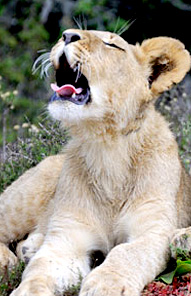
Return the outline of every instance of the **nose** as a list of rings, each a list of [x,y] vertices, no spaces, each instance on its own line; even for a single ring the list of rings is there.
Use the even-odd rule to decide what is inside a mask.
[[[65,45],[66,45],[73,42],[80,40],[81,38],[79,34],[72,32],[74,33],[70,32],[64,32],[62,36],[63,36],[63,41],[64,39]]]

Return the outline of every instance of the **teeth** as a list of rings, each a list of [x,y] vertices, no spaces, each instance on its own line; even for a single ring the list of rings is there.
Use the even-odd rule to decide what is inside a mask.
[[[72,95],[72,98],[75,98],[76,96],[76,94],[74,92]]]
[[[80,65],[80,63],[78,61],[73,68],[74,73],[75,72],[79,69]]]
[[[76,66],[73,70],[75,73],[77,71],[78,67]]]

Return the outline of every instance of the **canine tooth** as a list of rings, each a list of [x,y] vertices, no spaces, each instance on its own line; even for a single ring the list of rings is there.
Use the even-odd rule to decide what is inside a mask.
[[[74,92],[72,95],[72,98],[75,98],[76,96],[76,94]]]

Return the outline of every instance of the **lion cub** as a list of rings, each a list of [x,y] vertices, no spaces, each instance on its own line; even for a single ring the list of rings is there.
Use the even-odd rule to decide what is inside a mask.
[[[29,170],[15,182],[1,195],[0,208],[1,221],[0,226],[0,259],[2,267],[15,264],[17,259],[6,246],[12,240],[20,239],[29,233],[28,239],[20,243],[17,249],[18,257],[28,262],[20,285],[10,296],[52,296],[56,293],[62,293],[69,287],[76,284],[83,278],[80,296],[135,296],[140,294],[145,285],[151,281],[164,269],[169,256],[169,243],[176,228],[191,226],[191,182],[181,165],[176,142],[165,120],[154,108],[155,98],[174,84],[180,82],[190,68],[190,56],[180,41],[170,38],[162,37],[146,40],[140,45],[131,45],[115,34],[107,32],[72,30],[64,31],[63,36],[51,51],[50,60],[55,69],[56,83],[51,84],[54,93],[48,106],[49,113],[71,131],[71,138],[61,155],[48,157],[36,167]],[[91,256],[98,251],[105,259],[102,264],[91,271]]]

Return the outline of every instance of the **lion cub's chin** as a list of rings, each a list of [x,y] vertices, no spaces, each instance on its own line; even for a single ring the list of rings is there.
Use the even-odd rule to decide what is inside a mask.
[[[48,108],[49,113],[52,118],[59,121],[69,122],[74,121],[79,121],[80,119],[83,115],[83,106],[79,106],[72,103],[68,101],[63,102],[61,101],[57,101],[55,102],[49,103]]]
[[[94,106],[92,109],[91,107],[87,105],[83,106],[79,105],[75,105],[74,103],[67,101],[64,102],[60,101],[57,101],[49,103],[48,108],[49,113],[52,118],[56,120],[60,121],[65,125],[67,126],[71,124],[77,124],[80,122],[88,120],[97,120],[103,118],[104,114],[104,110],[101,110],[101,108]]]

